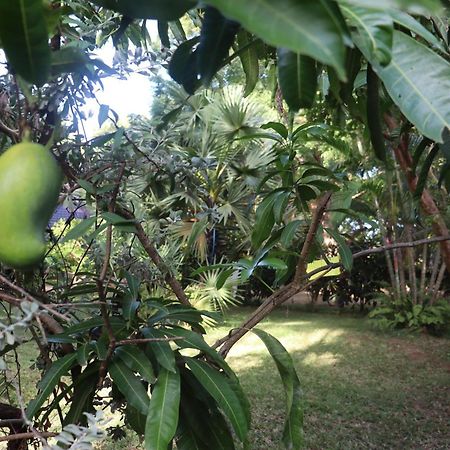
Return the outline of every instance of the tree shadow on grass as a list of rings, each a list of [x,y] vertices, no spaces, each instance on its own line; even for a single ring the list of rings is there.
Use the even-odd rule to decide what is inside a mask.
[[[413,339],[396,337],[396,335],[373,332],[364,325],[347,320],[332,320],[315,315],[299,317],[297,327],[293,317],[287,318],[286,324],[279,314],[259,326],[278,338],[289,350],[295,364],[304,391],[305,425],[305,438],[307,449],[450,449],[450,429],[448,424],[450,397],[448,388],[450,379],[445,367],[432,357],[420,361],[410,356],[403,345],[394,345],[392,340],[399,340],[403,344],[422,346],[422,339],[440,348],[442,343],[418,336]],[[246,338],[230,356],[229,362],[237,371],[253,406],[253,426],[252,437],[254,450],[283,448],[279,445],[283,428],[284,414],[284,396],[280,379],[274,364],[263,347],[253,338]]]

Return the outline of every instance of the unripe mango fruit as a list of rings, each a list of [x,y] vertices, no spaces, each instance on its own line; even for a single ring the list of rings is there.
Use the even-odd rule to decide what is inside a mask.
[[[27,142],[23,142],[13,146],[0,155],[0,261],[8,266],[19,269],[30,268],[38,264],[42,259],[46,251],[45,232],[48,223],[56,207],[62,183],[62,173],[52,154],[43,145]]]

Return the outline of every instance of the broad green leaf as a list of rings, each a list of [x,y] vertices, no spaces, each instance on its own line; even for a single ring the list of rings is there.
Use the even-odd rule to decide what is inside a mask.
[[[152,384],[156,379],[151,362],[143,351],[139,347],[128,345],[127,345],[116,348],[116,355],[132,370],[139,373],[148,383]]]
[[[298,450],[302,449],[304,444],[303,435],[303,415],[302,394],[298,377],[291,357],[284,347],[279,341],[269,334],[259,329],[251,330],[262,340],[275,362],[282,380],[286,396],[287,406],[287,421],[286,419],[283,435],[283,442],[287,450]]]
[[[196,2],[191,0],[106,0],[91,0],[98,5],[118,12],[128,17],[139,19],[150,19],[166,21],[171,21],[179,18],[184,15],[187,11],[195,6]]]
[[[235,448],[229,425],[225,420],[223,416],[218,409],[214,401],[204,389],[188,371],[183,371],[181,384],[182,388],[180,408],[180,419],[179,428],[177,431],[177,447],[181,450],[193,450],[197,449],[204,450],[234,450]]]
[[[225,16],[237,21],[249,31],[255,34],[272,46],[286,48],[297,53],[307,55],[323,63],[334,67],[342,80],[346,79],[345,68],[345,43],[347,39],[345,27],[339,10],[334,2],[327,0],[278,0],[254,0],[250,1],[232,0],[207,0],[207,3],[219,9]]]
[[[313,105],[316,94],[318,84],[316,62],[311,57],[299,54],[283,48],[277,49],[278,65],[278,76],[281,90],[284,98],[289,107],[293,111],[297,111],[302,108],[309,108]]]
[[[228,378],[224,375],[211,367],[203,361],[199,361],[192,358],[185,358],[188,365],[195,377],[215,400],[219,406],[226,415],[230,421],[236,434],[241,441],[245,440],[248,432],[249,424],[247,420],[246,414],[239,399],[234,391],[230,386]]]
[[[450,64],[436,53],[414,39],[399,31],[394,31],[393,57],[390,64],[383,68],[375,61],[370,61],[370,53],[366,47],[361,41],[356,41],[359,48],[372,64],[374,69],[383,82],[389,94],[405,116],[416,126],[420,133],[437,142],[442,142],[442,134],[445,129],[450,127],[450,110],[448,106],[450,102]]]
[[[198,78],[197,61],[197,51],[193,49],[199,43],[199,38],[195,37],[180,44],[173,54],[168,67],[169,75],[178,83],[183,86],[187,93],[193,94],[200,85],[200,82]]]
[[[77,424],[85,420],[83,413],[90,412],[93,408],[92,401],[94,396],[94,392],[98,382],[99,363],[96,362],[87,367],[79,377],[75,380],[71,405],[69,410],[64,419],[64,424]]]
[[[111,361],[108,366],[109,373],[114,383],[130,404],[143,414],[147,414],[149,403],[149,398],[145,387],[132,371],[128,368],[126,364],[116,358]]]
[[[301,221],[299,220],[294,220],[286,225],[283,230],[281,236],[280,241],[281,245],[285,248],[288,248],[291,244],[298,230],[301,225]]]
[[[0,39],[8,60],[15,72],[16,72],[28,82],[38,85],[44,84],[47,80],[50,74],[51,53],[48,43],[47,26],[44,14],[44,8],[42,0],[0,0]]]
[[[372,8],[359,7],[351,4],[351,0],[339,0],[340,9],[341,9],[351,28],[354,28],[364,42],[366,47],[369,48],[373,59],[376,59],[381,65],[385,65],[390,62],[392,53],[393,33],[393,21],[390,12]]]
[[[278,270],[285,270],[288,268],[285,262],[282,260],[278,258],[274,257],[267,257],[260,261],[258,264],[259,267],[263,266]]]
[[[260,128],[265,129],[272,129],[285,139],[289,138],[288,137],[288,130],[285,125],[279,122],[269,122],[260,126]]]
[[[443,52],[446,52],[445,46],[443,45],[442,41],[437,38],[437,36],[432,33],[415,18],[408,14],[404,12],[397,10],[391,10],[388,12],[393,19],[395,23],[410,30],[428,42],[429,44]]]
[[[147,344],[147,349],[154,354],[155,358],[162,367],[170,371],[175,373],[176,369],[175,357],[172,349],[168,341],[154,341]],[[141,330],[146,338],[155,338],[159,339],[167,337],[163,332],[154,328],[146,328]]]
[[[229,52],[239,28],[239,24],[224,17],[216,8],[206,7],[205,9],[197,55],[197,63],[198,73],[203,84],[208,86],[216,73],[220,68],[225,58],[229,56]]]
[[[167,450],[169,444],[172,440],[176,431],[178,422],[180,399],[180,376],[178,370],[171,372],[163,368],[158,375],[158,379],[153,389],[147,416],[145,432],[145,450]]]
[[[109,106],[105,104],[101,104],[99,110],[98,117],[98,121],[99,127],[103,127],[102,126],[107,119],[108,121],[110,108]]]
[[[52,364],[41,380],[38,384],[39,392],[35,399],[30,402],[26,411],[26,415],[28,419],[32,419],[50,395],[62,376],[66,374],[75,363],[77,359],[77,353],[72,353],[60,358]]]
[[[135,408],[128,404],[125,411],[125,421],[138,435],[142,436],[145,434],[145,430],[146,420],[147,416],[141,413]]]
[[[339,276],[341,272],[340,268],[336,268],[331,270],[324,275],[325,271],[319,272],[313,275],[308,279],[311,281],[322,277],[322,276],[326,277]],[[316,260],[308,264],[306,272],[308,274],[314,271],[323,267],[327,266],[327,262],[323,259],[319,259],[321,260]],[[340,264],[340,261],[338,256],[329,258],[330,263]]]
[[[337,231],[325,227],[325,230],[336,242],[338,246],[338,250],[341,260],[342,264],[347,271],[351,271],[353,266],[353,256],[351,251],[345,240]]]
[[[219,353],[214,349],[209,346],[201,335],[193,331],[178,327],[174,328],[164,330],[164,333],[172,337],[181,337],[182,339],[175,341],[177,346],[181,348],[192,348],[200,350],[203,353],[209,356],[209,358],[226,371],[227,375],[232,373],[225,361]]]
[[[408,11],[412,13],[422,13],[426,15],[433,13],[438,13],[442,8],[441,2],[438,0],[376,0],[378,1],[370,0],[345,0],[345,2],[356,6],[368,8],[375,8],[380,10],[384,10],[392,8]],[[339,3],[342,0],[338,0]]]
[[[268,238],[272,230],[275,221],[273,209],[274,203],[276,199],[276,195],[272,193],[261,202],[256,211],[255,225],[253,230],[252,237],[252,243],[255,248],[259,247],[262,243],[262,242]]]
[[[72,228],[69,231],[61,240],[62,243],[67,242],[71,240],[75,240],[80,238],[87,234],[94,225],[96,221],[96,217],[90,217],[92,218],[83,219]]]
[[[252,38],[251,34],[244,30],[241,30],[237,35],[237,39],[239,55],[244,72],[246,77],[246,81],[244,91],[244,97],[246,97],[252,93],[259,79],[259,62],[258,53],[255,45],[252,44]]]
[[[435,145],[429,152],[422,166],[417,182],[416,188],[414,192],[414,197],[416,200],[420,199],[422,195],[425,188],[428,177],[429,172],[431,167],[439,152],[439,146]]]

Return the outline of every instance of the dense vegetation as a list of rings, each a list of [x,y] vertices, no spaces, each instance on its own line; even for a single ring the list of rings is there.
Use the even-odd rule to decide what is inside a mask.
[[[295,364],[279,340],[256,326],[280,305],[308,290],[314,299],[341,307],[356,306],[383,329],[406,328],[442,336],[450,325],[450,248],[448,191],[450,187],[450,57],[448,11],[438,0],[401,1],[331,0],[190,1],[186,0],[0,1],[0,44],[6,57],[0,77],[0,299],[3,307],[0,325],[0,360],[2,376],[1,424],[7,431],[8,450],[26,448],[31,439],[37,445],[76,449],[104,437],[106,425],[101,410],[116,418],[107,431],[114,439],[135,432],[147,450],[250,448],[251,405],[236,373],[224,360],[234,345],[251,330],[260,339],[279,370],[286,405],[279,445],[291,450],[331,441],[317,437],[317,444],[303,434],[304,403]],[[108,104],[97,104],[98,131],[92,139],[85,132],[87,104],[106,77],[124,77],[135,70],[153,80],[154,96],[150,118],[131,116],[124,122]],[[244,303],[257,305],[241,323],[219,336],[217,330],[227,308]],[[20,360],[23,350],[32,355],[41,379],[33,398],[27,397]],[[57,190],[67,219],[51,227],[47,220],[55,206]],[[97,56],[96,50],[113,43],[115,54],[111,68]],[[204,340],[207,329],[217,340]],[[158,39],[150,37],[157,24]]]

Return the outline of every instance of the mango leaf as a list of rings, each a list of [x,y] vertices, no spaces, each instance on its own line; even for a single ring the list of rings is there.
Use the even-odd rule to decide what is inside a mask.
[[[193,94],[200,85],[200,82],[198,78],[197,61],[198,54],[194,47],[199,43],[199,37],[195,37],[180,44],[173,54],[168,67],[169,75],[179,84],[183,86],[187,93]]]
[[[298,450],[302,449],[304,444],[303,431],[303,417],[302,394],[298,377],[291,357],[284,347],[279,341],[269,334],[259,329],[251,330],[262,340],[275,362],[283,383],[286,396],[287,410],[287,421],[286,419],[283,435],[283,442],[287,450]]]
[[[66,374],[75,363],[77,358],[77,353],[72,353],[60,358],[52,364],[38,384],[39,392],[35,399],[32,400],[29,404],[26,411],[26,415],[28,419],[32,419],[50,395],[62,376]]]
[[[206,7],[200,37],[200,43],[198,48],[197,63],[198,72],[200,79],[205,86],[209,85],[213,77],[220,68],[224,60],[229,54],[229,52],[239,28],[239,24],[224,17],[216,8]]]
[[[393,53],[391,62],[387,67],[382,67],[375,61],[371,61],[370,51],[359,39],[356,42],[361,51],[372,64],[374,69],[383,82],[390,96],[410,122],[414,124],[420,133],[437,142],[443,142],[442,136],[444,129],[450,128],[450,111],[448,107],[450,100],[450,64],[444,59],[430,49],[414,39],[399,31],[394,31]],[[426,72],[422,67],[427,67]]]
[[[187,11],[195,6],[196,2],[192,0],[106,0],[92,0],[95,4],[111,10],[116,11],[130,18],[143,19],[150,19],[166,21],[171,21],[179,18],[184,15]]]
[[[205,362],[186,357],[185,359],[191,371],[207,392],[211,395],[228,418],[237,436],[241,441],[245,441],[248,431],[249,425],[246,414],[238,397],[230,385],[227,377],[209,366]]]
[[[288,130],[285,125],[279,122],[269,122],[260,126],[260,128],[265,129],[272,129],[285,139],[289,138],[288,137]]]
[[[249,31],[255,34],[272,46],[286,48],[297,53],[309,56],[325,64],[333,66],[342,80],[346,79],[345,68],[345,43],[348,39],[340,11],[334,2],[327,0],[279,0],[275,2],[271,0],[255,0],[251,1],[231,0],[207,0],[206,3],[214,6],[221,11],[223,15],[240,23]]]
[[[226,422],[223,416],[218,409],[214,401],[204,389],[188,371],[184,371],[182,378],[182,390],[180,408],[180,418],[179,427],[176,440],[178,449],[183,450],[234,450],[235,448],[229,425]],[[194,380],[196,382],[195,389],[191,384]]]
[[[273,269],[280,270],[287,270],[288,267],[284,261],[278,258],[274,257],[267,257],[260,261],[258,264],[259,267],[263,266],[264,267],[269,267]]]
[[[89,231],[94,225],[96,221],[96,217],[92,217],[87,219],[83,219],[72,228],[69,231],[61,240],[61,244],[69,241],[78,239],[86,235]]]
[[[16,72],[27,81],[40,86],[46,82],[50,74],[51,62],[51,54],[48,42],[47,27],[42,0],[0,0],[0,39],[8,60],[15,72]]]
[[[146,420],[147,416],[141,413],[135,408],[128,404],[127,404],[125,412],[125,421],[138,435],[142,436],[145,434],[145,430]]]
[[[369,48],[373,59],[376,59],[381,65],[385,65],[390,62],[392,53],[393,33],[393,20],[390,13],[386,11],[356,6],[351,4],[351,0],[339,0],[340,8],[351,28],[355,29],[365,43],[365,47]]]
[[[102,126],[107,119],[108,121],[110,108],[109,106],[105,104],[101,104],[99,110],[98,117],[98,121],[99,127],[103,127]]]
[[[380,10],[384,10],[392,8],[407,11],[413,13],[428,15],[432,13],[438,13],[442,10],[442,6],[440,0],[378,0],[375,2],[372,0],[345,0],[345,2],[356,6],[368,8],[372,8]],[[342,0],[338,0],[339,4]]]
[[[77,424],[84,421],[85,419],[84,413],[93,409],[92,401],[94,396],[95,389],[98,382],[99,363],[97,362],[87,367],[79,377],[75,380],[71,405],[69,410],[64,419],[64,424]]]
[[[140,412],[143,414],[147,414],[150,401],[145,387],[132,371],[128,368],[126,364],[119,359],[115,358],[109,363],[108,367],[109,373],[114,383],[130,404]]]
[[[172,350],[168,341],[154,341],[147,344],[147,349],[153,354],[160,365],[164,368],[172,372],[176,373],[176,367],[174,354]],[[142,330],[143,333],[146,338],[164,338],[167,336],[162,332],[154,328],[149,327]]]
[[[345,240],[337,231],[325,227],[325,230],[336,242],[338,246],[338,250],[342,263],[344,267],[347,271],[351,271],[353,266],[353,256],[351,251]]]
[[[117,348],[115,352],[118,358],[122,360],[128,367],[135,372],[138,372],[148,383],[152,384],[156,379],[151,362],[147,357],[145,353],[138,347],[129,345],[125,345]]]
[[[301,225],[301,221],[299,220],[294,220],[286,225],[283,230],[281,236],[280,241],[281,245],[285,248],[288,248],[291,244],[298,230]]]
[[[176,431],[178,422],[180,398],[180,376],[178,370],[171,372],[163,368],[158,375],[158,379],[153,389],[147,416],[145,432],[145,450],[167,450],[169,444],[172,440]]]
[[[418,179],[415,191],[414,192],[414,200],[418,200],[421,198],[426,185],[426,183],[430,169],[440,150],[439,146],[435,145],[429,152],[422,166]]]
[[[259,79],[259,62],[258,53],[256,47],[252,42],[252,35],[245,30],[241,30],[237,35],[237,39],[239,56],[246,78],[246,81],[244,91],[244,97],[246,97],[252,93]]]
[[[422,38],[430,44],[430,45],[443,52],[447,52],[446,51],[445,47],[441,41],[415,18],[408,14],[404,12],[397,10],[390,10],[389,13],[395,23],[414,32],[414,33]]]
[[[283,48],[277,49],[278,65],[278,75],[280,87],[284,98],[289,107],[293,111],[297,111],[302,108],[309,108],[313,106],[318,84],[316,62],[311,57],[299,54]]]
[[[264,199],[258,207],[256,211],[255,226],[252,235],[252,245],[256,248],[260,246],[264,240],[268,238],[272,230],[275,221],[273,209],[275,200],[277,196],[272,193]]]

